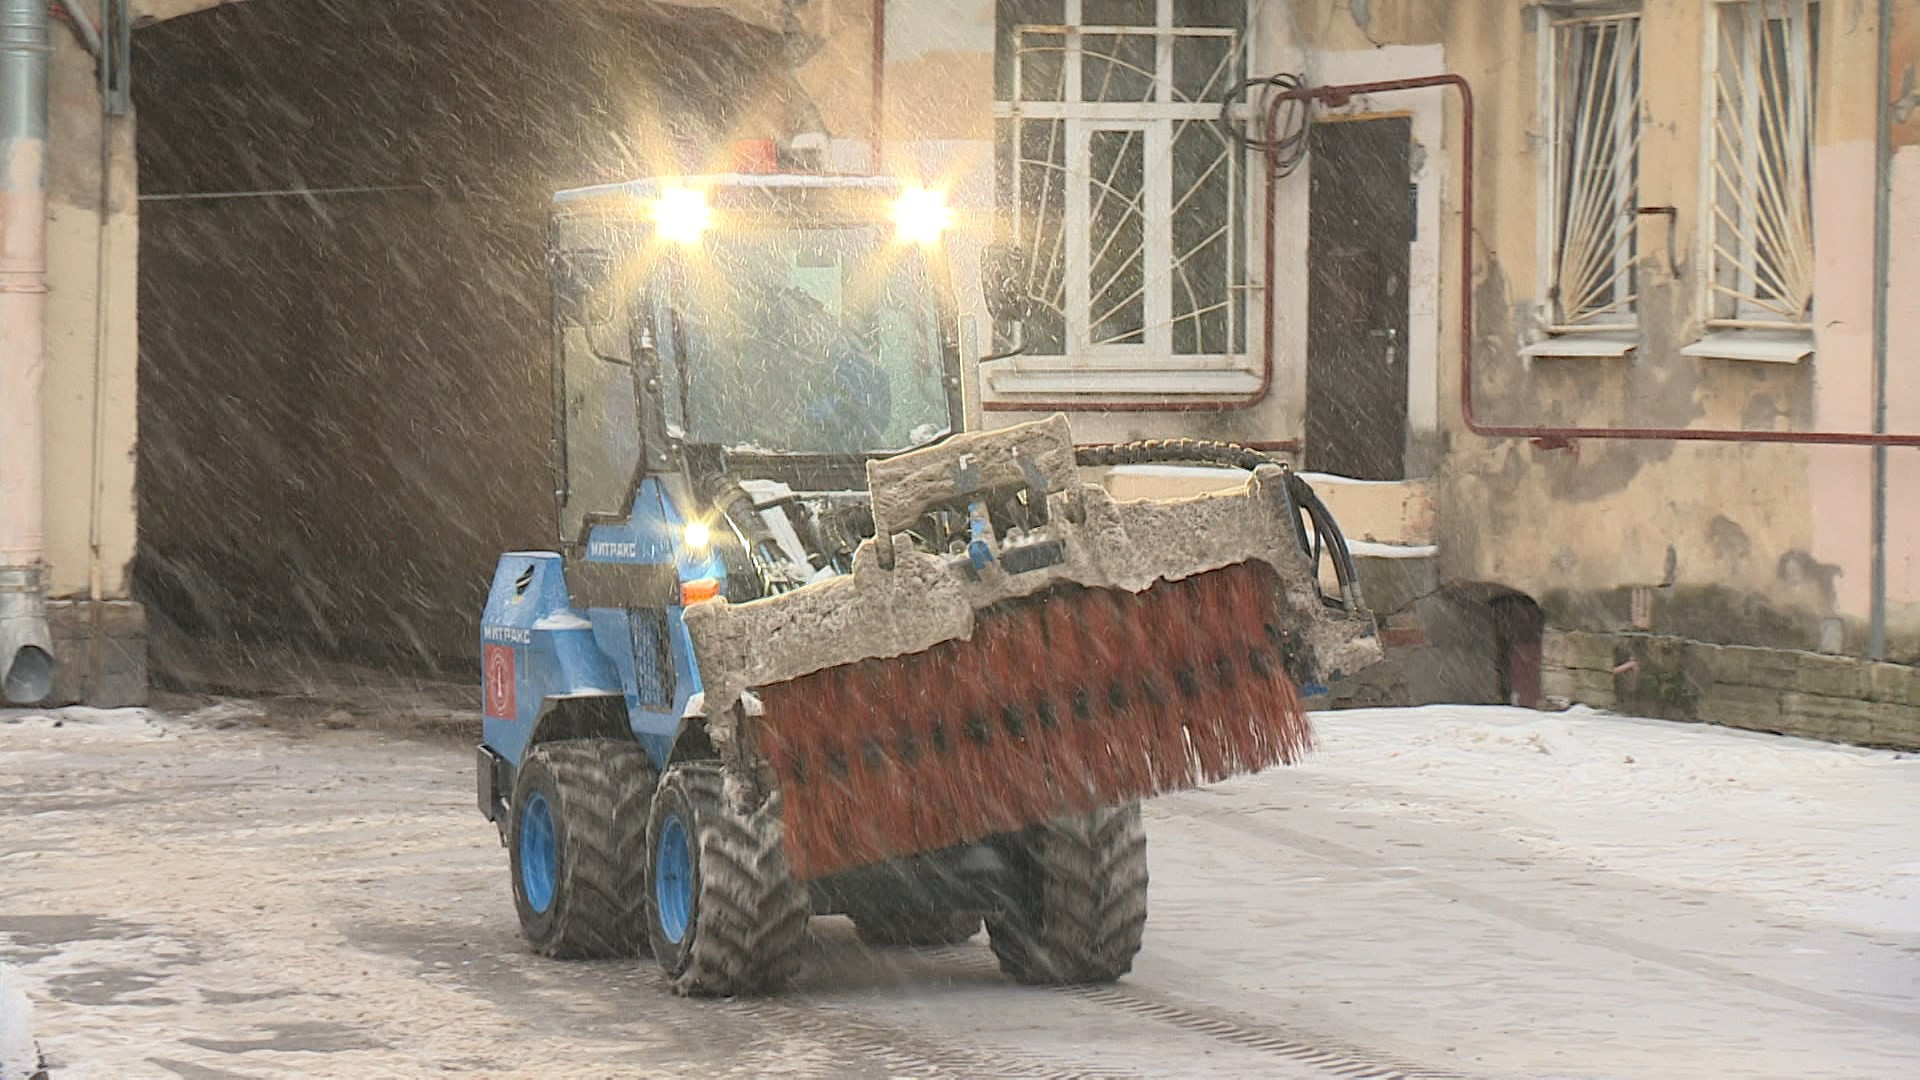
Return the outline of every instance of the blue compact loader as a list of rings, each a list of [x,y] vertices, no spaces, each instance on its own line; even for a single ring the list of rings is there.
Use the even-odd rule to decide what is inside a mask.
[[[810,916],[845,913],[870,945],[957,944],[985,928],[1004,972],[1033,984],[1111,981],[1129,970],[1145,925],[1147,872],[1140,799],[1294,760],[1311,742],[1301,695],[1379,656],[1339,530],[1310,489],[1280,463],[1240,446],[1184,441],[1076,447],[1062,415],[994,431],[963,432],[959,323],[941,240],[951,216],[939,194],[886,179],[784,171],[649,180],[563,192],[552,201],[550,231],[556,520],[554,549],[501,556],[481,622],[485,738],[478,749],[478,802],[510,853],[512,892],[524,935],[539,954],[569,958],[653,955],[677,993],[725,995],[773,991],[792,978]],[[1155,461],[1242,468],[1245,484],[1182,500],[1114,500],[1085,471]],[[995,317],[1015,326],[1032,304],[1018,253],[994,247],[984,282]]]

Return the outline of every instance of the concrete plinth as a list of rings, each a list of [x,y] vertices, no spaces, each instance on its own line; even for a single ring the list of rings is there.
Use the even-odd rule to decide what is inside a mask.
[[[104,601],[99,604],[96,618],[95,605],[86,600],[56,600],[48,602],[48,619],[53,638],[55,663],[53,691],[45,704],[52,706],[82,704],[103,709],[146,705],[148,688],[147,665],[147,629],[144,606],[133,601]]]

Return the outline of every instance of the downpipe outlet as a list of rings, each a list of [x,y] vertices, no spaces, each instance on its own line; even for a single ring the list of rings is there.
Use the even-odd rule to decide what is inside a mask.
[[[46,618],[44,586],[39,568],[0,567],[0,694],[9,704],[28,705],[42,701],[51,693],[54,664],[50,634]]]

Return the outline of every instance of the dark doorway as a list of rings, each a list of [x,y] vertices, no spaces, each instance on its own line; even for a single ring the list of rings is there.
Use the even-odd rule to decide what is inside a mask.
[[[1392,118],[1317,123],[1311,132],[1307,392],[1305,456],[1308,469],[1362,479],[1404,479],[1408,399],[1407,363],[1408,283],[1414,225],[1410,167],[1410,119]]]

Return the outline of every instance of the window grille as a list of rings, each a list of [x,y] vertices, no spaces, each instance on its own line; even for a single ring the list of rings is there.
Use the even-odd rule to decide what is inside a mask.
[[[1632,330],[1635,324],[1638,153],[1640,130],[1640,91],[1641,20],[1637,11],[1599,16],[1562,19],[1552,23],[1547,78],[1549,252],[1547,258],[1553,332]]]
[[[1032,267],[1032,314],[1023,325],[1025,352],[1016,364],[1023,372],[1107,370],[1139,373],[1135,381],[1090,384],[1101,392],[1178,392],[1182,385],[1151,378],[1154,371],[1239,368],[1246,354],[1246,225],[1244,155],[1218,123],[1221,97],[1242,77],[1246,5],[1199,0],[1000,0],[998,160],[1000,202]],[[1018,391],[1051,389],[1030,381]]]
[[[1814,277],[1811,199],[1811,156],[1815,93],[1818,5],[1801,0],[1741,0],[1717,5],[1707,110],[1711,143],[1707,197],[1710,243],[1708,326],[1723,328],[1765,327],[1810,329]]]

